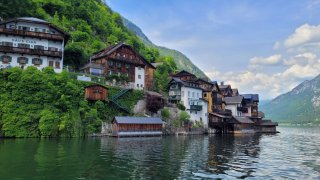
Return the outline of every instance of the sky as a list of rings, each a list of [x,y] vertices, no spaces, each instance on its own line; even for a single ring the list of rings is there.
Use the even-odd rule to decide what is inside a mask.
[[[137,25],[154,44],[178,50],[183,53],[210,78],[215,81],[223,81],[234,88],[238,88],[240,93],[260,93],[260,99],[271,99],[290,90],[305,80],[309,80],[320,74],[320,0],[230,0],[226,1],[222,0],[106,0],[107,5],[117,12]]]

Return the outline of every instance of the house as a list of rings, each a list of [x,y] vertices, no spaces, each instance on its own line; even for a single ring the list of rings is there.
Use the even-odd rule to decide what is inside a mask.
[[[259,113],[258,108],[259,99],[259,95],[257,94],[242,94],[241,96],[245,97],[244,98],[245,104],[245,108],[248,110],[242,114],[244,115],[242,116],[253,117],[258,117]]]
[[[90,62],[81,68],[79,69],[83,72],[90,73],[94,72],[98,75],[106,76],[104,77],[108,78],[112,78],[117,76],[128,81],[134,89],[141,89],[152,90],[154,84],[153,79],[154,75],[155,67],[134,50],[132,47],[124,43],[118,43],[118,44],[111,46],[96,53],[91,57]]]
[[[65,32],[48,22],[37,18],[31,17],[21,17],[17,18],[0,22],[0,68],[13,67],[18,67],[25,68],[31,66],[37,67],[40,70],[48,66],[52,67],[54,71],[58,73],[62,71],[63,67],[63,63],[64,47],[68,40],[70,36]]]
[[[117,116],[113,118],[112,123],[112,136],[118,137],[139,136],[161,136],[162,134],[163,121],[159,118],[139,117],[123,117]]]
[[[107,98],[108,93],[107,88],[101,85],[97,84],[92,84],[94,85],[86,86],[85,89],[85,98],[86,100],[95,101],[102,100],[100,101],[105,101]]]
[[[239,92],[237,88],[233,88],[235,89],[232,89],[232,96],[238,96],[239,94]]]
[[[185,71],[182,71],[172,76],[173,77],[171,81],[169,83],[169,102],[176,104],[180,103],[184,105],[186,108],[187,113],[190,115],[190,120],[193,122],[197,121],[200,122],[201,120],[206,128],[208,124],[208,101],[202,98],[203,91],[202,89],[196,81],[196,76],[192,74]]]
[[[228,123],[228,131],[231,133],[236,133],[234,134],[241,133],[254,133],[254,122],[247,117],[233,116],[229,122]]]
[[[233,92],[231,86],[229,85],[224,85],[224,82],[221,82],[219,86],[219,88],[221,92],[221,94],[225,97],[229,97],[233,96]]]
[[[276,122],[274,122],[270,120],[261,120],[261,121],[255,124],[255,128],[256,132],[263,133],[274,133],[278,132],[276,130],[276,126],[278,126],[278,123]]]
[[[243,116],[243,112],[246,112],[246,108],[244,108],[245,104],[245,102],[243,96],[235,96],[231,97],[225,97],[225,99],[226,107],[224,108],[231,110],[232,112],[232,116]]]

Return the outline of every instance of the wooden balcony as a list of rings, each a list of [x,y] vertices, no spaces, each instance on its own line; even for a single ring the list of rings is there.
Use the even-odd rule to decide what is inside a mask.
[[[243,113],[248,113],[248,109],[244,107],[237,107],[237,111],[239,111]]]
[[[213,112],[216,113],[226,116],[232,116],[232,111],[228,109],[223,110],[219,109],[213,109]]]
[[[45,39],[49,39],[54,40],[63,41],[64,37],[63,35],[57,34],[53,34],[41,32],[28,31],[22,30],[12,29],[0,27],[0,33],[9,35],[24,36],[36,38]]]
[[[56,51],[52,51],[37,49],[23,48],[7,46],[1,46],[0,44],[0,52],[11,53],[28,54],[33,55],[46,56],[53,57],[57,57],[61,58],[62,56],[62,52]]]

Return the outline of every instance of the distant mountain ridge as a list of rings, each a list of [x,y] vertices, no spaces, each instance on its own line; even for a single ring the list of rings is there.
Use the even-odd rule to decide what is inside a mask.
[[[151,41],[149,39],[138,26],[133,23],[127,19],[123,17],[122,17],[124,25],[130,30],[138,36],[145,44],[146,45],[158,49],[161,56],[169,56],[173,57],[179,70],[185,70],[190,72],[194,74],[199,77],[207,77],[203,71],[202,71],[195,65],[192,62],[187,56],[180,52],[179,51],[156,45]]]
[[[260,107],[261,110],[264,111],[266,116],[276,121],[279,121],[295,123],[320,123],[320,74],[312,80],[307,80],[303,82],[294,88],[289,92],[281,95],[277,97],[268,103]]]

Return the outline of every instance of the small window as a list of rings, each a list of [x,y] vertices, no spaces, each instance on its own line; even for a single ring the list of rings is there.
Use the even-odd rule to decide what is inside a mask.
[[[38,58],[33,58],[32,61],[33,64],[36,65],[41,65],[42,63],[42,59]]]
[[[53,47],[49,47],[48,50],[51,51],[58,51],[58,48]]]
[[[207,97],[207,93],[204,93],[204,97]]]
[[[44,50],[44,46],[38,45],[34,45],[34,49],[43,50]]]
[[[192,92],[192,97],[195,97],[195,92]]]
[[[54,65],[54,61],[49,61],[49,67],[53,67]]]
[[[114,62],[112,61],[108,61],[108,63],[109,67],[110,67],[114,66]]]
[[[8,46],[13,47],[13,43],[11,42],[2,42],[1,44],[4,46]]]
[[[184,97],[184,91],[181,91],[181,96]]]
[[[20,43],[18,45],[19,48],[30,48],[30,44],[26,44]]]
[[[138,70],[141,70],[141,67],[139,65]]]
[[[57,61],[55,63],[55,68],[60,68],[60,63],[61,62]]]
[[[3,64],[7,64],[11,62],[12,61],[12,57],[10,56],[4,55],[0,57],[0,62],[1,60]]]
[[[139,84],[137,84],[138,89],[139,88]]]
[[[17,61],[20,65],[24,65],[28,63],[28,58],[24,57],[19,57],[18,56]]]
[[[143,84],[142,83],[140,87],[143,88]]]
[[[188,91],[188,97],[190,97],[190,91]]]
[[[141,79],[141,75],[138,75],[138,79]]]

